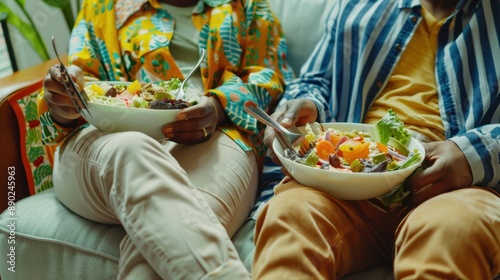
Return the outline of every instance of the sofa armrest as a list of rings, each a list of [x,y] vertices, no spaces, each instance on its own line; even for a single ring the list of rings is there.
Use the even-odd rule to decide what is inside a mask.
[[[14,92],[10,94],[0,96],[0,131],[2,131],[2,145],[0,145],[0,154],[2,155],[0,158],[0,182],[2,182],[2,189],[0,192],[0,211],[2,211],[8,207],[8,202],[14,200],[16,201],[25,197],[29,196],[29,189],[21,156],[20,137],[19,128],[17,118],[11,105],[8,101],[8,99]],[[12,170],[16,173],[13,177],[15,183],[13,193],[8,187],[8,182],[13,180],[9,180],[9,171]]]
[[[0,79],[0,129],[1,133],[0,158],[0,180],[1,184],[0,197],[0,212],[4,210],[8,207],[8,202],[12,200],[17,201],[30,195],[29,185],[27,181],[26,174],[21,155],[21,142],[18,121],[14,110],[9,102],[9,98],[20,90],[39,82],[44,78],[51,66],[59,63],[57,59],[53,59],[29,68],[18,71],[11,75]],[[15,181],[15,192],[9,199],[9,193],[8,182],[9,179],[8,168],[13,167],[15,171],[15,176],[13,176]],[[65,55],[61,58],[66,62],[67,56]]]

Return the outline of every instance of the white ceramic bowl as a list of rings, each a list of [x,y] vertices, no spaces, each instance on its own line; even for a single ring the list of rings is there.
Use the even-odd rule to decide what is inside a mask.
[[[387,193],[406,179],[414,170],[420,166],[425,155],[425,151],[421,143],[412,137],[409,147],[410,150],[418,149],[421,155],[421,160],[415,164],[403,169],[378,173],[351,173],[339,171],[324,170],[308,166],[291,160],[283,156],[283,149],[276,138],[273,143],[273,149],[284,167],[299,183],[325,192],[337,198],[347,200],[361,200],[370,199]],[[370,125],[365,124],[347,123],[326,123],[322,125],[326,128],[334,128],[343,131],[350,131],[354,129],[361,131],[369,131]]]
[[[91,102],[87,102],[88,108],[90,112],[91,116],[87,114],[83,114],[83,117],[92,125],[102,131],[109,132],[113,132],[134,131],[141,132],[157,140],[161,140],[165,138],[162,132],[162,127],[166,124],[174,121],[180,109],[168,110],[145,109],[139,108],[133,108],[107,105]],[[120,84],[130,84],[126,82],[107,82],[105,83]]]

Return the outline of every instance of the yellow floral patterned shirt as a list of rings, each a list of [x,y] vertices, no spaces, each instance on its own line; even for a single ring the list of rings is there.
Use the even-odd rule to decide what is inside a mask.
[[[199,48],[206,49],[206,57],[200,68],[206,95],[213,95],[217,96],[225,110],[229,123],[220,128],[245,150],[254,150],[260,157],[266,151],[262,141],[264,126],[243,110],[243,103],[248,100],[253,100],[267,110],[272,110],[284,91],[284,84],[293,78],[293,72],[286,62],[287,46],[278,20],[271,11],[266,0],[200,0],[193,10],[192,19],[194,25],[199,32]],[[169,44],[173,35],[175,22],[169,13],[155,0],[89,0],[84,2],[78,17],[70,39],[69,63],[81,67],[86,75],[101,80],[154,82],[182,76],[180,71],[169,51]],[[44,139],[46,143],[62,140],[56,133],[61,130],[52,122],[45,106],[43,98],[39,98],[40,120],[43,126]]]

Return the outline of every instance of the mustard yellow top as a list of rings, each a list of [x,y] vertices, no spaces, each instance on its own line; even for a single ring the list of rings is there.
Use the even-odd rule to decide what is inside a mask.
[[[437,40],[438,32],[445,19],[438,22],[431,14],[422,7],[423,20],[418,27],[414,36],[403,53],[386,86],[376,99],[365,117],[364,123],[374,123],[381,119],[391,107],[397,114],[399,119],[404,122],[406,127],[412,131],[417,133],[420,140],[429,141],[445,140],[444,129],[439,111],[438,102],[438,95],[435,77],[435,63],[437,47]]]
[[[206,57],[200,68],[206,95],[213,95],[217,97],[224,108],[228,119],[227,125],[219,128],[234,140],[245,150],[254,150],[258,156],[264,156],[265,150],[262,139],[264,125],[243,110],[243,103],[248,100],[252,100],[267,110],[272,110],[283,93],[285,82],[292,79],[294,75],[286,60],[287,46],[278,20],[271,11],[266,0],[200,0],[192,11],[192,21],[199,33],[198,47],[206,50]],[[168,48],[175,31],[175,20],[167,10],[156,0],[85,0],[71,35],[69,54],[69,63],[79,66],[87,76],[101,80],[154,82],[177,77],[182,79],[182,74]],[[39,114],[45,143],[57,142],[65,138],[59,134],[67,134],[72,131],[57,126],[51,119],[43,98],[39,98]]]

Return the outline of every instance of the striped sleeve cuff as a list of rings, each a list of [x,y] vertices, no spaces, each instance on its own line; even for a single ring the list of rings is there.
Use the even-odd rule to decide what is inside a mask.
[[[473,184],[482,186],[495,187],[500,180],[500,162],[498,150],[498,144],[495,139],[493,139],[486,137],[477,130],[473,130],[458,136],[453,137],[450,140],[457,144],[467,158],[473,177]]]

